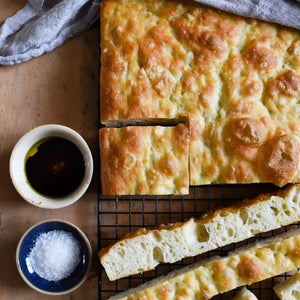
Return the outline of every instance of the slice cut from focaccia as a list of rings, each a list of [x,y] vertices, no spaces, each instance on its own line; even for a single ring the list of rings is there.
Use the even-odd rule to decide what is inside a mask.
[[[241,286],[258,282],[277,275],[294,270],[300,266],[300,229],[291,230],[281,235],[270,238],[264,241],[257,242],[233,252],[226,257],[215,257],[207,261],[202,261],[197,263],[170,273],[166,276],[161,277],[148,282],[142,285],[110,298],[110,300],[121,299],[136,300],[140,299],[157,300],[166,299],[170,300],[175,299],[188,299],[207,300],[220,293],[223,293]]]
[[[193,1],[161,0],[103,0],[102,4],[101,21],[101,58],[100,91],[101,123],[111,126],[136,122],[147,124],[149,120],[158,119],[170,120],[188,116],[190,123],[190,185],[200,185],[214,183],[241,183],[270,182],[279,186],[300,181],[300,35],[299,31],[252,19],[240,17],[201,5]]]
[[[250,291],[245,287],[244,288],[240,290],[236,296],[236,297],[233,298],[233,300],[258,300],[256,296]]]
[[[299,300],[300,298],[300,272],[298,272],[284,282],[282,282],[274,286],[274,290],[278,297],[282,300]]]
[[[102,249],[99,253],[100,260],[105,269],[110,280],[115,280],[127,276],[153,269],[160,263],[173,263],[187,257],[192,257],[228,244],[244,240],[253,236],[258,233],[270,231],[286,225],[294,223],[300,220],[300,184],[295,184],[281,191],[274,195],[268,194],[263,194],[252,200],[246,200],[234,206],[209,212],[197,220],[191,219],[183,223],[177,223],[173,225],[161,225],[159,228],[151,230],[141,229],[135,232],[130,233],[122,239],[109,247]]]
[[[189,133],[188,126],[184,124],[179,124],[173,127],[151,126],[132,126],[121,128],[104,128],[100,129],[100,149],[101,163],[102,193],[112,195],[137,194],[189,194],[189,188],[188,156],[189,144]]]

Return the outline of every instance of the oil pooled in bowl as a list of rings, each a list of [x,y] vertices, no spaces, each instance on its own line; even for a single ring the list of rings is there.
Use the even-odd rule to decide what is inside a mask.
[[[34,190],[43,195],[56,198],[65,196],[75,191],[82,181],[85,170],[85,165],[83,155],[76,145],[66,139],[58,137],[51,137],[42,140],[33,145],[26,155],[25,164],[25,168],[27,179]]]

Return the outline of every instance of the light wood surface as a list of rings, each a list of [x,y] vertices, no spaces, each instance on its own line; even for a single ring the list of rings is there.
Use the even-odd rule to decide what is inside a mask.
[[[53,218],[58,218],[70,221],[81,228],[87,235],[92,245],[93,251],[93,262],[92,269],[86,282],[77,290],[71,294],[55,297],[55,299],[98,299],[97,267],[98,269],[97,253],[97,168],[94,172],[93,181],[86,194],[76,203],[66,208],[55,210],[50,210],[38,208],[29,204],[21,198],[12,184],[9,174],[9,162],[10,154],[17,140],[29,130],[39,125],[53,123],[69,126],[81,134],[89,145],[93,153],[95,165],[97,166],[98,130],[98,108],[99,28],[97,24],[80,36],[67,42],[62,46],[50,53],[18,65],[7,67],[0,66],[0,299],[4,300],[27,299],[54,299],[53,297],[41,294],[28,287],[18,274],[15,262],[15,252],[18,241],[25,231],[32,225],[40,221]],[[25,5],[26,0],[1,0],[0,5],[0,25],[7,18]]]

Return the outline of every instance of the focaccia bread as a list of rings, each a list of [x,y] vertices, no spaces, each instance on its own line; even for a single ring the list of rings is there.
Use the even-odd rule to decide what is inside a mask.
[[[254,236],[256,234],[273,230],[300,221],[300,184],[295,184],[286,189],[281,191],[274,195],[267,194],[263,194],[252,200],[246,200],[233,206],[221,209],[207,213],[197,220],[191,219],[182,223],[178,223],[171,225],[161,225],[159,228],[151,230],[141,229],[135,232],[130,233],[122,239],[110,246],[102,249],[99,253],[99,258],[110,280],[115,280],[127,276],[153,269],[160,263],[173,263],[187,257],[192,257],[228,244],[241,241]]]
[[[155,279],[142,285],[110,298],[111,300],[120,299],[136,300],[141,299],[154,300],[171,299],[188,299],[207,300],[220,293],[223,293],[241,286],[255,283],[280,274],[284,272],[288,272],[300,267],[300,229],[295,230],[291,230],[279,236],[268,239],[264,241],[254,243],[246,247],[232,252],[226,257],[215,257],[207,261],[203,261],[172,272],[166,276]]]
[[[270,182],[280,186],[290,182],[300,182],[300,35],[298,31],[256,20],[240,17],[201,5],[194,1],[160,0],[103,0],[102,4],[101,21],[101,58],[100,91],[101,123],[110,126],[140,122],[145,124],[154,119],[167,123],[183,117],[189,119],[190,129],[190,185],[198,185],[216,183],[241,183]]]
[[[122,128],[104,128],[100,129],[100,147],[101,165],[102,193],[106,195],[139,194],[189,194],[188,152],[189,146],[188,125],[182,124],[173,127],[151,126],[133,126]]]
[[[256,296],[250,291],[245,287],[243,289],[239,291],[240,292],[236,295],[237,296],[232,299],[234,300],[258,300]]]
[[[277,296],[282,300],[299,300],[300,298],[300,272],[298,272],[291,277],[285,281],[278,284],[274,286],[274,290]]]

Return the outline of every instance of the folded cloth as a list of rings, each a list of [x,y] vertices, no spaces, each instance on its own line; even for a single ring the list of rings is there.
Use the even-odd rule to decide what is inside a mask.
[[[255,18],[295,28],[300,30],[300,0],[195,0],[195,1],[212,6],[219,9],[236,14],[243,16]]]
[[[6,20],[0,28],[0,65],[11,65],[25,61],[50,51],[59,46],[66,40],[79,34],[95,22],[99,17],[99,10],[100,0],[29,0],[26,6],[11,17]],[[195,0],[195,1],[237,14],[261,19],[300,29],[300,4],[294,0]]]
[[[99,17],[99,9],[100,1],[82,0],[29,0],[26,6],[4,22],[0,29],[0,65],[11,65],[29,60],[42,54],[48,52],[61,45],[66,40],[76,36],[93,24]]]

